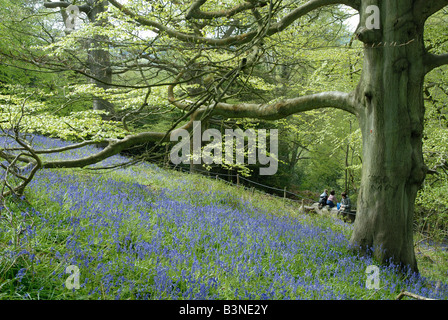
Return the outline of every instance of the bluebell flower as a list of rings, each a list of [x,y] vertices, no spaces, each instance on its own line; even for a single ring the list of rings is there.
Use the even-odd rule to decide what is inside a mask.
[[[16,279],[20,282],[21,282],[23,278],[26,274],[27,270],[26,268],[21,268],[17,273],[15,277],[15,279]]]

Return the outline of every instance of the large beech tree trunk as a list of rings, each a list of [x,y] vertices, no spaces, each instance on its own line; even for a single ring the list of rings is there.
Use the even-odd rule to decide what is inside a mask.
[[[390,259],[404,267],[408,266],[414,271],[418,271],[414,252],[413,231],[414,204],[417,192],[423,181],[427,170],[423,161],[422,148],[422,141],[424,114],[423,85],[425,70],[423,63],[423,25],[417,25],[410,9],[413,1],[409,0],[381,1],[381,26],[379,30],[374,29],[358,28],[359,39],[365,43],[364,67],[362,77],[356,92],[356,99],[361,107],[357,113],[363,137],[363,161],[361,186],[358,199],[357,215],[351,243],[365,249],[373,247],[375,256],[380,262],[387,263]]]

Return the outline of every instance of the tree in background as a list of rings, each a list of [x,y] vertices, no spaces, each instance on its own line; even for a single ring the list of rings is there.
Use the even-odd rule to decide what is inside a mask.
[[[85,41],[89,71],[89,76],[93,84],[97,87],[103,89],[107,89],[111,88],[112,82],[112,71],[109,53],[109,45],[108,36],[97,31],[94,31],[94,34]],[[67,13],[67,8],[74,4],[67,1],[45,2],[44,5],[47,8],[60,8],[61,15],[66,26],[67,33],[71,31],[76,24],[76,18],[81,11],[88,17],[88,21],[95,27],[105,27],[108,23],[107,18],[103,16],[107,9],[107,1],[103,0],[88,0],[83,4],[76,5],[77,11]],[[103,98],[93,97],[93,110],[98,110],[105,111],[113,116],[114,108],[110,102]]]
[[[422,189],[418,193],[417,199],[416,224],[427,237],[432,237],[438,241],[445,241],[448,234],[448,200],[446,196],[448,192],[448,123],[447,119],[448,113],[448,67],[444,66],[433,71],[427,75],[424,90],[425,108],[426,106],[423,152],[426,163],[432,174],[427,176]],[[448,50],[448,7],[434,15],[432,19],[426,24],[425,37],[426,46],[432,48],[435,53],[442,54]]]

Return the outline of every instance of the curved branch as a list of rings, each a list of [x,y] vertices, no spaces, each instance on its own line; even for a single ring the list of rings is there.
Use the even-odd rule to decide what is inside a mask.
[[[419,19],[423,22],[432,15],[446,6],[448,6],[448,0],[434,0],[430,1],[424,0],[417,0],[413,6],[414,15],[421,18]]]
[[[196,111],[199,113],[206,112],[213,107],[213,115],[221,115],[230,118],[255,118],[269,120],[274,120],[283,118],[296,113],[323,108],[335,108],[343,110],[353,114],[357,116],[357,110],[354,98],[354,93],[347,93],[335,91],[331,92],[326,92],[289,99],[274,103],[268,104],[250,104],[246,103],[236,104],[220,103],[210,106],[203,106]]]
[[[428,53],[424,56],[423,60],[425,67],[425,73],[428,73],[434,69],[440,67],[440,66],[448,64],[448,54],[437,55],[435,54]]]
[[[314,10],[327,6],[331,5],[342,4],[349,6],[358,11],[360,6],[359,1],[355,0],[311,0],[300,6],[291,12],[270,28],[273,30],[268,31],[268,35],[270,35],[284,30],[296,20]]]
[[[110,3],[126,15],[132,18],[143,25],[155,28],[162,32],[164,32],[169,36],[183,41],[218,46],[226,46],[237,43],[240,44],[244,44],[249,42],[257,36],[258,30],[248,32],[243,34],[220,39],[203,37],[178,31],[160,23],[148,19],[131,11],[117,1],[115,0],[109,0]],[[310,0],[293,11],[281,19],[278,23],[272,24],[266,32],[266,35],[269,36],[284,30],[296,20],[310,12],[324,6],[339,4],[343,4],[359,10],[359,0]]]
[[[207,0],[196,0],[190,7],[186,14],[186,20],[193,18],[198,19],[210,19],[224,17],[230,17],[241,12],[259,7],[263,7],[267,5],[267,1],[255,1],[245,2],[230,9],[226,10],[217,11],[211,12],[204,12],[199,9]]]
[[[148,19],[131,11],[124,6],[118,2],[114,0],[109,0],[110,3],[126,15],[132,18],[136,21],[143,25],[158,29],[160,33],[161,32],[165,32],[168,36],[185,42],[202,43],[218,46],[224,46],[232,44],[236,42],[246,43],[256,36],[256,32],[252,32],[241,35],[230,37],[223,39],[218,39],[202,37],[196,35],[184,33],[170,28],[163,24]]]
[[[37,154],[45,154],[58,153],[75,149],[81,148],[85,146],[97,144],[99,142],[93,141],[85,141],[78,143],[69,145],[64,147],[49,149],[45,149],[37,150],[33,151]]]
[[[44,5],[47,8],[66,8],[70,6],[71,4],[66,2],[60,1],[56,1],[58,2],[45,2]],[[82,5],[79,5],[77,6],[81,12],[83,12],[87,14],[92,10],[92,7],[86,4]]]
[[[355,101],[355,92],[349,93],[335,91],[330,92],[326,92],[289,99],[274,103],[268,104],[252,104],[248,103],[232,104],[221,102],[214,103],[208,106],[203,105],[204,101],[196,102],[198,107],[195,111],[195,115],[198,116],[205,113],[218,114],[228,118],[254,118],[270,120],[274,120],[283,118],[292,114],[322,108],[326,108],[331,107],[340,109],[348,112],[357,115],[357,104]],[[174,88],[183,75],[182,71],[168,88],[168,101],[176,107],[182,110],[187,110],[192,104],[176,99],[174,92]],[[236,71],[238,76],[238,71],[245,67],[248,61],[243,59],[240,65],[231,71],[228,75]],[[254,60],[256,55],[249,60]]]
[[[208,106],[202,106],[191,114],[190,121],[180,128],[168,132],[145,132],[128,136],[120,140],[105,140],[110,144],[96,154],[79,159],[51,161],[42,164],[41,168],[66,168],[85,167],[99,162],[117,154],[123,150],[130,148],[135,145],[150,142],[160,142],[169,141],[170,135],[182,130],[190,130],[195,119],[202,114],[210,112],[230,118],[256,118],[270,120],[279,119],[295,113],[307,111],[322,108],[331,107],[341,109],[351,113],[356,114],[356,109],[352,93],[334,92],[326,92],[317,94],[300,97],[270,104],[235,104],[219,103]],[[90,144],[86,142],[84,145]]]
[[[68,160],[61,160],[45,162],[41,168],[74,168],[79,167],[81,168],[93,164],[97,163],[110,157],[115,155],[124,150],[136,144],[152,141],[153,134],[149,133],[142,133],[136,135],[128,136],[121,140],[110,141],[107,147],[95,154],[80,159]]]
[[[187,130],[191,130],[195,117],[191,117],[190,121],[180,128],[168,132],[145,132],[133,135],[130,135],[120,140],[115,140],[111,139],[102,141],[109,144],[102,150],[92,155],[83,158],[71,160],[59,160],[46,162],[42,164],[42,168],[82,168],[102,161],[119,153],[124,150],[139,144],[150,142],[163,142],[170,141],[170,133],[174,134],[182,129]],[[86,144],[93,144],[89,142]],[[78,146],[82,144],[78,144]]]

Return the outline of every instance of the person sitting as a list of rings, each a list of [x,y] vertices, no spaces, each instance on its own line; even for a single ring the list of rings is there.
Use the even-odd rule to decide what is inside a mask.
[[[323,193],[320,196],[319,203],[319,207],[320,209],[327,204],[328,195],[328,191],[326,188]]]
[[[335,195],[335,191],[333,189],[330,193],[330,195],[327,200],[327,204],[330,208],[330,209],[334,207],[336,202],[337,202]]]
[[[345,217],[350,213],[351,209],[351,202],[349,198],[345,192],[344,192],[342,193],[341,194],[342,198],[341,202],[340,209],[338,212],[338,214],[342,214],[343,217]]]

